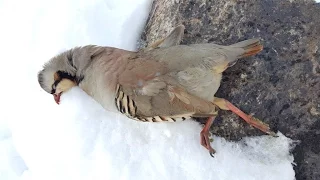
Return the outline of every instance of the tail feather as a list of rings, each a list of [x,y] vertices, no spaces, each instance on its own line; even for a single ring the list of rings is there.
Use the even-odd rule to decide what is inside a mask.
[[[230,45],[230,47],[236,47],[244,49],[244,53],[239,56],[238,58],[241,58],[251,56],[256,54],[263,50],[263,46],[260,43],[260,39],[256,38],[255,39],[251,39],[243,41]]]
[[[258,45],[256,46],[255,46],[245,50],[245,53],[240,56],[241,58],[255,55],[256,54],[263,50],[263,46],[262,45]]]

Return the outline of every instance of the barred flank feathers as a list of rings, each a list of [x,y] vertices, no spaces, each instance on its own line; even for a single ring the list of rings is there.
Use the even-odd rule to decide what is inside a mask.
[[[123,92],[121,86],[118,84],[116,88],[116,92],[115,103],[117,108],[121,113],[126,115],[128,117],[135,120],[145,122],[172,122],[183,121],[186,119],[191,117],[191,114],[189,117],[189,115],[185,117],[173,117],[161,116],[147,117],[143,117],[137,116],[137,107],[134,101],[127,95]]]

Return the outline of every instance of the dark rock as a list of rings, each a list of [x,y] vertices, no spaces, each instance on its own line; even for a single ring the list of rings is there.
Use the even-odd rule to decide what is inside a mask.
[[[175,0],[155,0],[142,38],[146,45],[166,35],[178,24],[184,24],[186,28],[182,44],[203,43],[207,42],[226,45],[250,38],[260,37],[264,46],[264,50],[256,56],[242,59],[224,72],[223,81],[216,96],[227,99],[245,112],[249,113],[269,124],[274,130],[278,130],[288,137],[301,141],[293,151],[297,165],[295,169],[297,179],[320,179],[320,48],[320,5],[311,0],[294,0],[290,1],[268,0],[257,1],[253,0]],[[238,140],[245,136],[264,134],[251,127],[235,115],[225,111],[220,111],[219,115],[211,129],[213,133],[231,140]]]

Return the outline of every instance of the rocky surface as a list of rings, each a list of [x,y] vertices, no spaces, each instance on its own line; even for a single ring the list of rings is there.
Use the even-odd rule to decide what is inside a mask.
[[[182,44],[201,43],[207,42],[226,45],[254,37],[260,37],[264,46],[264,50],[256,56],[242,59],[235,65],[224,72],[223,81],[216,96],[227,99],[244,111],[270,124],[273,129],[281,131],[284,135],[300,142],[293,151],[297,165],[295,169],[297,179],[320,179],[320,5],[311,0],[262,0],[258,1],[254,0],[154,0],[154,1],[146,27],[141,39],[144,44],[149,44],[166,35],[178,24],[184,24],[186,28]],[[238,140],[242,137],[250,135],[263,135],[259,131],[252,128],[231,112],[221,111],[211,130],[213,133],[231,140]]]

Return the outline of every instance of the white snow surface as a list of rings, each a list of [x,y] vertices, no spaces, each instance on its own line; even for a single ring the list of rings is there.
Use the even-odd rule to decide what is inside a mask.
[[[1,81],[0,95],[2,106],[0,116],[0,180],[7,180],[23,179],[28,180],[65,180],[76,179],[80,180],[135,179],[179,179],[252,180],[256,179],[263,180],[294,180],[293,157],[290,153],[293,141],[287,138],[280,133],[278,138],[267,136],[245,138],[239,142],[230,142],[215,136],[212,145],[217,151],[214,158],[199,144],[201,125],[191,120],[177,123],[142,123],[131,120],[121,115],[111,113],[106,111],[79,88],[73,88],[62,96],[60,107],[55,104],[52,97],[41,89],[37,81],[37,73],[44,63],[59,52],[80,45],[93,44],[118,47],[129,50],[136,50],[136,44],[149,12],[151,5],[151,0],[95,0],[91,1],[77,0],[0,0],[0,29],[1,69],[0,73]]]

